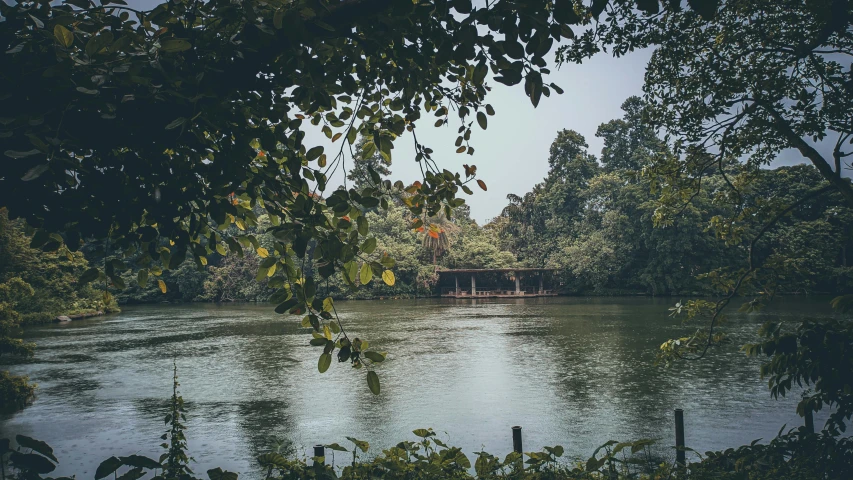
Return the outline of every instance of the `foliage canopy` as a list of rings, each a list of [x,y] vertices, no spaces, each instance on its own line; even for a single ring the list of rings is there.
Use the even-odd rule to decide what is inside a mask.
[[[322,311],[314,279],[305,275],[300,260],[312,255],[322,277],[351,270],[357,256],[369,261],[374,273],[393,285],[393,274],[368,247],[367,228],[353,228],[360,209],[387,205],[386,195],[402,193],[404,186],[372,176],[373,184],[364,190],[338,190],[322,199],[331,174],[343,163],[346,147],[365,135],[364,155],[391,157],[395,139],[410,131],[425,178],[409,187],[406,204],[414,214],[433,216],[463,204],[455,195],[475,176],[472,168],[464,176],[436,168],[429,148],[418,143],[414,128],[424,114],[433,114],[437,124],[458,123],[457,153],[475,153],[470,141],[474,121],[484,129],[494,108],[485,103],[489,71],[499,83],[523,85],[534,106],[559,87],[544,80],[550,72],[544,59],[558,41],[573,36],[571,25],[584,24],[600,14],[606,3],[596,0],[588,6],[567,0],[497,1],[475,9],[469,0],[365,0],[273,2],[254,0],[236,3],[229,0],[166,2],[149,11],[138,11],[117,0],[98,5],[89,0],[67,0],[60,4],[22,0],[13,5],[0,4],[0,44],[3,50],[0,78],[7,87],[0,98],[2,153],[15,162],[5,162],[0,180],[0,204],[38,229],[32,245],[49,250],[77,250],[82,239],[101,240],[103,257],[140,252],[135,261],[149,269],[138,281],[144,283],[164,268],[177,268],[188,257],[203,267],[210,253],[226,249],[221,230],[232,223],[242,229],[257,224],[256,205],[268,211],[277,244],[269,252],[250,234],[227,243],[233,253],[250,247],[281,271],[280,312]],[[120,287],[127,264],[115,258],[85,274],[83,280],[104,279]],[[335,154],[303,142],[309,121],[342,146]],[[343,275],[353,285],[355,275]]]

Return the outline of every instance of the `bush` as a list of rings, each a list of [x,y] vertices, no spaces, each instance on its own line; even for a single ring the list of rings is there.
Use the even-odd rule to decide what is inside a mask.
[[[37,385],[28,383],[28,377],[11,375],[8,371],[0,371],[0,411],[12,411],[22,409],[28,401],[32,399]]]

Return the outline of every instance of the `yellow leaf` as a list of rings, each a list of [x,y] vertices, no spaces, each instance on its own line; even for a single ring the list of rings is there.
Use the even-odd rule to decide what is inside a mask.
[[[169,242],[170,246],[174,246],[175,244],[175,242],[174,241],[170,239]]]
[[[225,247],[221,244],[217,244],[216,247],[216,251],[221,255],[225,256],[227,253]]]
[[[235,222],[237,226],[240,230],[246,230],[246,226],[242,219],[237,218],[236,220],[235,218]]]
[[[277,264],[274,264],[270,267],[269,268],[267,274],[268,277],[272,277],[275,273],[276,272]]]
[[[325,325],[323,328],[324,335],[327,340],[331,340],[332,338],[332,334],[330,329],[328,325]]]
[[[269,254],[268,250],[262,247],[256,250],[257,254],[262,258],[266,258],[270,255]]]
[[[167,291],[167,287],[164,281],[162,280],[158,280],[158,285],[161,292],[165,294]]]
[[[334,142],[338,140],[342,135],[342,133],[338,132],[340,133],[336,133],[332,138],[332,142]]]
[[[202,265],[205,266],[208,264],[208,261],[206,257],[202,256],[198,258],[200,259],[199,260]]]
[[[395,283],[395,276],[393,272],[389,270],[385,270],[382,274],[382,280],[389,286],[393,286]]]
[[[57,24],[54,28],[54,36],[59,43],[66,48],[70,47],[73,43],[74,38],[72,32],[65,27],[61,25]]]

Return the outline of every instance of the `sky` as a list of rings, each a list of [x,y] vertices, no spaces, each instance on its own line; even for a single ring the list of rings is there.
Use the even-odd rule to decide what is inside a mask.
[[[496,109],[496,115],[489,118],[487,131],[474,127],[471,139],[475,152],[473,156],[455,153],[458,123],[435,128],[430,116],[425,116],[418,122],[417,133],[420,142],[434,150],[433,158],[439,167],[462,173],[462,164],[477,165],[477,177],[487,184],[488,192],[472,186],[474,193],[471,197],[460,192],[470,206],[472,217],[482,224],[500,214],[510,193],[523,195],[544,178],[548,169],[548,152],[558,130],[573,129],[585,136],[591,153],[599,154],[603,143],[595,135],[598,125],[622,116],[621,105],[630,95],[641,95],[644,71],[650,55],[650,51],[642,51],[617,59],[601,55],[581,65],[565,65],[560,70],[554,69],[546,81],[555,83],[565,91],[562,95],[543,96],[535,109],[524,92],[522,83],[511,88],[496,82],[488,82],[493,88],[485,100]],[[407,133],[395,141],[390,178],[408,184],[422,176],[415,159],[415,152],[411,135]],[[324,145],[329,152],[332,146],[318,130],[307,134],[307,142]],[[340,183],[339,174],[331,183]]]

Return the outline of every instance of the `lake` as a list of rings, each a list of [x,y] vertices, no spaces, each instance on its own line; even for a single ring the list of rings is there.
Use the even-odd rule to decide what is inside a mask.
[[[319,443],[347,443],[345,435],[369,441],[373,452],[413,437],[412,429],[433,427],[444,441],[462,447],[471,459],[482,448],[500,456],[512,450],[511,425],[522,425],[525,451],[561,444],[570,456],[587,458],[604,441],[660,438],[658,452],[673,457],[673,408],[684,408],[687,445],[700,451],[721,449],[775,436],[782,425],[799,426],[803,421],[794,413],[795,398],[773,400],[758,373],[758,361],[738,353],[737,343],[713,351],[706,359],[669,368],[653,365],[655,350],[665,340],[689,331],[666,311],[678,299],[561,297],[520,300],[404,300],[336,302],[337,310],[347,331],[389,354],[379,369],[383,394],[374,397],[367,388],[364,371],[335,362],[325,375],[317,372],[318,347],[309,346],[310,335],[295,317],[276,315],[271,306],[163,305],[126,307],[122,314],[25,329],[25,338],[38,344],[34,360],[11,366],[13,373],[26,374],[40,386],[35,403],[19,413],[0,416],[0,436],[27,435],[49,442],[61,462],[53,475],[93,476],[98,463],[111,455],[143,454],[158,458],[172,384],[172,365],[175,361],[187,410],[187,435],[198,475],[215,465],[253,479],[260,473],[254,458],[281,440],[297,455],[310,455],[310,446]],[[772,318],[790,321],[831,315],[827,298],[784,298],[762,314],[732,314],[726,330],[738,340],[753,339],[758,325]],[[347,463],[346,454],[339,454],[338,464]]]

